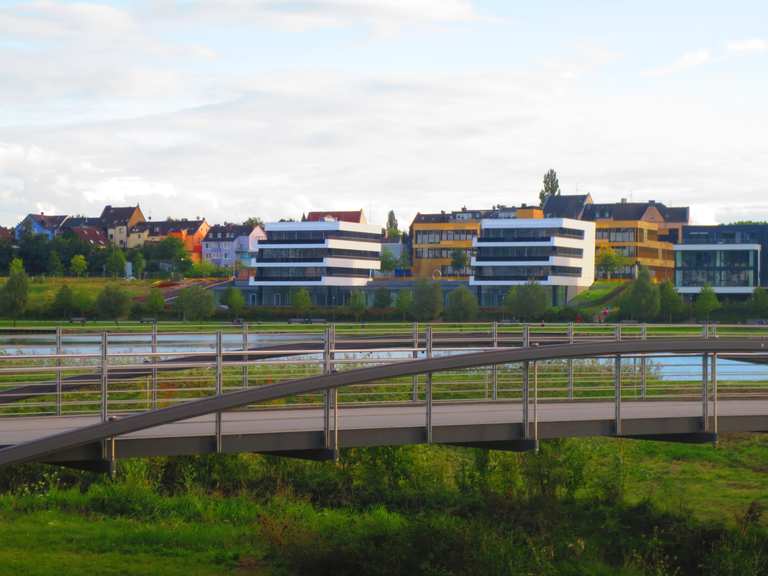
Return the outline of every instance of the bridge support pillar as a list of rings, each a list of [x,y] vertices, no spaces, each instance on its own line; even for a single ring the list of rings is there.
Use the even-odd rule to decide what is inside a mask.
[[[641,399],[645,400],[647,395],[647,357],[643,354],[640,359],[640,370],[641,392]],[[641,327],[641,340],[647,340],[647,327],[644,323]]]

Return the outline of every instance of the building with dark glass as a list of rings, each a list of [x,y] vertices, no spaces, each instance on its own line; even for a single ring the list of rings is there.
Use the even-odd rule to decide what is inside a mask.
[[[319,306],[331,306],[347,304],[351,291],[365,287],[380,267],[381,246],[383,238],[381,226],[366,223],[364,215],[360,212],[324,212],[310,213],[304,220],[267,223],[263,226],[267,239],[259,240],[251,256],[246,277],[238,281],[238,286],[246,293],[249,305],[286,306],[291,303],[291,290],[304,287],[309,291],[313,304]]]
[[[731,224],[708,226],[684,226],[683,231],[683,244],[675,246],[675,286],[681,294],[698,294],[704,285],[710,285],[717,293],[725,295],[750,295],[756,287],[768,285],[766,256],[768,252],[768,224]]]
[[[482,220],[480,233],[474,242],[475,254],[471,261],[473,272],[469,282],[477,292],[480,303],[484,306],[499,306],[511,287],[534,282],[551,289],[553,305],[563,305],[579,292],[591,286],[594,280],[595,226],[593,222],[563,218],[495,218]]]

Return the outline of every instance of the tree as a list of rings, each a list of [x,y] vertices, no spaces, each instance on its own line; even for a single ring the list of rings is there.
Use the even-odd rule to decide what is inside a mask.
[[[421,280],[416,283],[414,291],[411,313],[418,321],[428,321],[437,319],[443,311],[443,299],[442,290],[439,283],[433,282],[429,282],[425,280]]]
[[[398,239],[401,234],[399,230],[398,223],[394,211],[390,210],[388,214],[386,227],[387,237],[389,239]]]
[[[134,277],[139,279],[143,278],[144,272],[146,268],[146,261],[141,251],[136,251],[132,259],[133,273]]]
[[[390,250],[386,248],[382,250],[381,257],[381,270],[386,272],[390,272],[397,268],[398,264],[398,260],[395,258]]]
[[[114,278],[123,275],[125,271],[126,259],[122,249],[115,247],[111,247],[108,253],[106,263],[106,272]]]
[[[461,249],[454,249],[451,253],[451,266],[453,270],[454,275],[460,275],[464,270],[468,264],[468,260],[466,251]]]
[[[291,305],[299,318],[306,318],[311,307],[311,296],[306,288],[299,288],[292,291],[290,297]]]
[[[28,274],[34,276],[46,273],[49,256],[51,249],[50,242],[46,236],[42,234],[24,234],[19,242],[18,257],[23,260],[25,268]]]
[[[350,295],[349,303],[348,305],[356,321],[359,322],[362,318],[365,312],[367,305],[365,296],[361,290],[353,290]]]
[[[51,305],[51,312],[54,317],[61,318],[66,318],[71,316],[75,311],[75,301],[73,292],[68,284],[63,284],[57,292]]]
[[[15,327],[17,318],[23,314],[27,306],[29,291],[29,280],[25,270],[23,261],[18,258],[14,258],[10,265],[9,276],[0,293],[0,303],[4,314],[13,319]]]
[[[181,290],[176,298],[174,302],[174,307],[183,321],[197,321],[206,319],[211,317],[216,309],[212,292],[200,286],[191,286]]]
[[[391,296],[389,288],[378,288],[374,294],[374,301],[373,308],[386,308],[390,307],[391,303]]]
[[[640,267],[637,278],[632,283],[621,300],[619,305],[622,318],[645,322],[654,320],[658,316],[660,309],[660,296],[659,289],[653,284],[649,270],[645,267]]]
[[[721,305],[715,292],[709,284],[705,284],[702,288],[700,293],[696,299],[694,305],[694,312],[698,320],[710,321],[709,320],[711,313],[721,308]]]
[[[557,175],[555,169],[551,169],[544,175],[543,182],[543,187],[539,194],[540,206],[543,208],[546,201],[549,197],[555,196],[559,196],[561,192]]]
[[[409,250],[405,249],[405,243],[403,246],[404,248],[401,253],[397,267],[405,270],[411,268],[411,262]]]
[[[462,286],[448,293],[448,301],[445,312],[445,316],[447,320],[457,322],[464,322],[476,319],[478,313],[479,307],[477,299],[474,293],[467,286]]]
[[[403,289],[398,291],[395,303],[395,307],[401,315],[402,319],[405,320],[411,311],[413,304],[413,296],[410,290]]]
[[[670,280],[666,280],[659,285],[659,294],[660,306],[659,317],[665,321],[670,322],[676,320],[682,315],[684,308],[684,304],[681,297]]]
[[[9,268],[14,255],[14,250],[12,242],[4,238],[0,238],[0,276],[7,276]]]
[[[232,318],[238,318],[240,314],[245,306],[245,299],[241,291],[237,288],[233,286],[229,286],[225,291],[222,298],[222,303],[228,306]]]
[[[611,279],[612,274],[622,267],[631,264],[632,260],[618,254],[611,247],[607,247],[600,250],[596,259],[596,266],[597,270],[604,273],[607,279]]]
[[[49,257],[47,267],[47,272],[49,276],[55,277],[59,277],[64,275],[64,268],[60,256],[58,252],[53,250],[49,253]]]
[[[763,288],[756,288],[753,293],[750,303],[751,312],[757,319],[764,319],[768,318],[768,292]]]
[[[116,321],[127,316],[130,311],[130,297],[126,290],[118,285],[110,284],[102,289],[97,298],[96,303],[96,311],[99,316],[106,319],[112,319]]]
[[[144,312],[149,315],[156,318],[165,310],[165,299],[161,290],[157,288],[151,288],[147,296],[144,301],[143,308]]]
[[[527,322],[538,320],[542,318],[549,307],[549,298],[546,289],[539,284],[534,282],[530,282],[523,285],[510,288],[504,298],[503,307],[509,316]]]
[[[70,263],[70,271],[73,276],[80,277],[84,275],[87,269],[87,262],[85,257],[81,254],[76,254],[71,258]]]
[[[263,222],[261,218],[259,217],[249,217],[243,222],[243,226],[256,227],[256,226],[263,227]]]

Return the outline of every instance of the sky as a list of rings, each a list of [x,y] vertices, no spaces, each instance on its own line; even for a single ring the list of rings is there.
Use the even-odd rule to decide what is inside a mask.
[[[515,2],[496,0],[240,0],[36,1],[0,0],[0,225],[13,225],[30,212],[98,215],[104,205],[139,205],[153,219],[205,216],[210,223],[238,222],[255,215],[266,221],[300,216],[310,210],[365,209],[370,222],[382,223],[393,208],[403,229],[418,212],[536,203],[545,171],[556,169],[563,193],[590,193],[596,202],[657,200],[670,205],[690,205],[696,223],[768,219],[768,3],[763,1],[603,0]]]

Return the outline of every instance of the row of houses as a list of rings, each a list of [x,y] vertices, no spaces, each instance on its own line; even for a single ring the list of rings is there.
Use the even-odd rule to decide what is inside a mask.
[[[768,285],[766,259],[768,252],[768,224],[743,224],[704,226],[690,224],[689,207],[671,207],[656,201],[638,202],[595,203],[589,194],[551,196],[542,207],[498,205],[490,208],[416,215],[403,242],[394,243],[385,237],[383,226],[368,223],[362,211],[311,212],[300,219],[255,225],[222,224],[210,226],[205,219],[146,221],[139,207],[105,207],[99,217],[28,215],[13,231],[17,238],[26,233],[44,234],[52,238],[68,229],[100,247],[112,244],[127,250],[170,237],[180,238],[193,261],[207,261],[236,271],[235,283],[245,292],[250,305],[287,306],[293,288],[307,288],[315,305],[344,305],[353,290],[361,289],[369,294],[383,288],[393,292],[413,286],[420,279],[438,280],[446,293],[461,284],[472,287],[483,306],[499,306],[510,287],[533,281],[549,288],[553,304],[563,304],[607,273],[595,264],[602,252],[610,250],[623,257],[623,266],[610,271],[611,279],[632,279],[643,265],[657,282],[671,280],[682,294],[695,295],[706,283],[723,295],[746,297],[758,286]],[[408,252],[411,266],[396,273],[381,271],[382,251]],[[456,250],[465,253],[465,265],[454,270]]]

